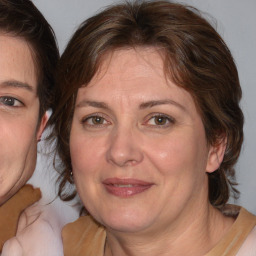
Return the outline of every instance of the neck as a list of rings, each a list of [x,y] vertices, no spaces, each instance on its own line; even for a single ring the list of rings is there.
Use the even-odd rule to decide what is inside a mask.
[[[174,224],[149,231],[144,231],[137,233],[126,233],[113,231],[107,229],[107,236],[105,256],[146,256],[171,255],[175,256],[178,255],[187,255],[194,256],[203,255],[209,251],[216,245],[221,238],[230,228],[234,220],[224,216],[217,210],[207,203],[205,208],[199,206],[194,212],[190,210],[189,214],[185,214],[186,218],[183,218],[182,214],[177,219]]]

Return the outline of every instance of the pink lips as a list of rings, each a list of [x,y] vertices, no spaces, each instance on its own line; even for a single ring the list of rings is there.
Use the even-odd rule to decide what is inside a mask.
[[[106,179],[102,182],[108,192],[113,195],[120,197],[129,197],[143,192],[148,189],[152,187],[153,183],[149,183],[144,181],[133,179],[125,179],[113,178],[110,178]]]

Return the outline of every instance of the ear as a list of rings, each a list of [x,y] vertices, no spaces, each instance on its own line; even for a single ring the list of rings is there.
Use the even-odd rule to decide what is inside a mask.
[[[206,172],[211,173],[218,169],[220,166],[223,160],[226,148],[227,140],[226,141],[226,136],[223,136],[215,145],[211,146],[210,147],[208,155],[208,159],[207,163]]]
[[[46,126],[47,122],[49,118],[49,115],[47,113],[46,111],[41,119],[40,124],[38,128],[37,135],[37,141],[40,141],[42,134]]]

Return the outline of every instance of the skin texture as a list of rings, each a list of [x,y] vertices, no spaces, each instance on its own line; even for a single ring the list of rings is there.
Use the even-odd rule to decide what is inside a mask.
[[[37,141],[40,138],[47,121],[46,113],[39,123],[39,99],[37,95],[37,78],[36,71],[30,48],[24,40],[12,37],[4,34],[0,34],[0,146],[0,204],[2,204],[14,194],[24,185],[31,176],[35,168],[37,151]]]
[[[206,139],[203,123],[190,94],[167,79],[163,72],[163,62],[159,53],[153,48],[139,48],[129,50],[125,49],[116,51],[105,59],[100,70],[88,85],[79,89],[76,104],[71,131],[70,143],[73,172],[79,194],[85,206],[93,217],[107,228],[107,239],[106,255],[169,255],[170,250],[178,255],[199,255],[208,251],[230,225],[231,221],[226,219],[208,203],[208,185],[207,172],[214,172],[222,161],[225,145],[221,144],[217,147],[209,146]],[[126,185],[138,182],[149,186],[139,192],[135,189]],[[109,180],[126,186],[122,188],[116,184],[117,190],[104,185]]]

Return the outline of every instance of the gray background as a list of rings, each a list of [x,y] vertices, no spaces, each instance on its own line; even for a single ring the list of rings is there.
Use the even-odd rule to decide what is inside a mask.
[[[245,125],[244,129],[245,135],[245,139],[242,151],[237,167],[237,180],[239,184],[238,188],[241,193],[240,199],[236,203],[242,205],[256,214],[256,187],[255,183],[256,179],[256,174],[255,170],[256,166],[256,137],[255,133],[256,129],[256,90],[255,85],[256,67],[255,63],[256,57],[256,14],[256,0],[186,0],[184,1],[177,1],[192,5],[211,15],[211,19],[216,25],[217,30],[222,36],[228,45],[232,53],[238,67],[243,94],[243,99],[241,103],[245,118]],[[117,1],[101,0],[34,0],[35,5],[40,9],[54,29],[56,34],[61,52],[62,52],[70,37],[81,22],[85,19],[94,14],[101,8]],[[39,159],[35,175],[31,181],[36,185],[43,184],[43,192],[47,197],[54,195],[54,178],[53,169],[49,163],[46,167],[46,157],[39,155]]]

